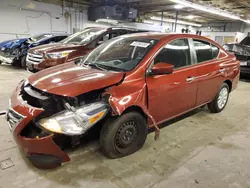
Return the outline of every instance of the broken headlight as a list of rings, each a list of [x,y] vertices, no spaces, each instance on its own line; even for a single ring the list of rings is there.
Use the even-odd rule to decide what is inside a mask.
[[[109,107],[106,103],[102,102],[97,102],[87,105],[85,105],[79,108],[71,108],[71,109],[55,115],[51,117],[42,119],[38,122],[42,127],[52,132],[61,133],[67,135],[80,135],[86,132],[91,126],[95,124],[103,118],[107,114]]]

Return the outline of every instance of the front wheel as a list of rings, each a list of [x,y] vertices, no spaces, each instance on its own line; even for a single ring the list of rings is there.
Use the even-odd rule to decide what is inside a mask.
[[[228,84],[224,83],[223,83],[219,91],[213,101],[208,104],[208,106],[209,110],[213,113],[218,113],[222,111],[226,106],[229,98],[229,92],[230,92]]]
[[[21,65],[25,70],[27,68],[26,63],[26,56],[23,56],[21,59]]]
[[[14,58],[11,64],[13,67],[21,67],[21,63],[19,59],[18,61],[15,57],[15,60]]]
[[[110,158],[118,158],[126,156],[131,154],[141,149],[144,144],[147,137],[148,130],[147,123],[144,117],[140,113],[136,112],[128,112],[114,119],[109,119],[104,125],[101,131],[100,138],[100,143],[101,149],[104,154],[105,155]]]

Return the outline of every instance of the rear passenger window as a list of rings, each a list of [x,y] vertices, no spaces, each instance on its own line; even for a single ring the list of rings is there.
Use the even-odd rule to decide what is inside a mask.
[[[119,31],[115,31],[109,34],[111,35],[110,38],[114,38],[120,36],[121,35]]]
[[[58,36],[57,38],[56,36],[55,42],[59,42],[68,37],[66,36]]]
[[[165,62],[174,65],[174,67],[175,69],[187,66],[188,65],[190,65],[190,50],[187,39],[179,39],[175,40],[166,45],[157,56],[154,63]]]
[[[197,59],[198,63],[200,63],[214,59],[212,52],[212,49],[210,43],[204,41],[198,40],[193,40],[195,49],[196,51]]]
[[[214,45],[212,45],[212,50],[213,58],[216,59],[218,57],[220,49],[218,47]]]

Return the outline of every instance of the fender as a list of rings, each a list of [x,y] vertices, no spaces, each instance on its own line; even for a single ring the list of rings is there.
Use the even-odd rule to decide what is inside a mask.
[[[107,89],[105,94],[110,95],[108,101],[112,110],[112,115],[121,115],[124,111],[130,107],[135,106],[140,107],[141,109],[151,122],[152,122],[155,129],[155,140],[159,139],[160,130],[156,123],[155,119],[153,117],[150,113],[148,109],[148,108],[147,86],[144,79],[139,79],[141,80],[127,81],[124,82],[120,85],[111,87]]]

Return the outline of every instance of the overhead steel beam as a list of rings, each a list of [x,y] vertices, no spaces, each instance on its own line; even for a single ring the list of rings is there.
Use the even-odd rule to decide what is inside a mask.
[[[94,4],[84,1],[79,1],[69,0],[65,0],[65,2],[75,4],[87,6],[93,5]]]

